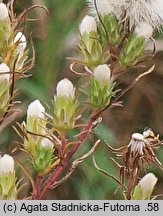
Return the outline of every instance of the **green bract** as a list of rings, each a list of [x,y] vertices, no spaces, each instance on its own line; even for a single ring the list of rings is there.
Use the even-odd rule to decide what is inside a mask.
[[[54,128],[56,128],[59,132],[64,133],[68,131],[69,130],[73,129],[75,126],[75,122],[77,113],[78,104],[77,100],[73,99],[72,97],[62,96],[57,96],[55,99],[53,109],[53,122]]]
[[[35,156],[33,160],[34,168],[36,172],[41,173],[42,173],[52,164],[53,160],[53,149],[49,147],[43,147],[39,146],[37,149],[36,155]]]
[[[107,81],[102,83],[97,80],[94,78],[92,78],[90,84],[89,97],[89,101],[92,106],[96,109],[99,110],[105,107],[109,104],[111,99],[114,95],[113,91],[115,84]]]
[[[79,51],[82,57],[82,61],[84,65],[86,65],[91,68],[95,67],[100,64],[104,63],[106,58],[104,53],[103,52],[101,44],[100,44],[98,36],[96,32],[89,32],[91,33],[84,32],[81,38],[80,47]]]
[[[27,133],[27,139],[25,139],[24,144],[25,149],[32,155],[36,155],[37,149],[41,142],[43,138],[44,137],[39,136],[45,134],[46,120],[38,117],[32,116],[28,116],[27,119],[27,123],[25,129],[31,133]],[[38,137],[37,135],[38,134]]]
[[[7,79],[3,79],[1,80],[0,78],[0,117],[2,117],[6,111],[7,111],[10,99],[9,90],[10,86],[8,81]]]
[[[2,21],[1,19],[0,24],[0,50],[4,44],[9,42],[8,41],[8,40],[10,36],[12,31],[11,29],[11,25],[8,20],[6,21],[7,20]]]
[[[16,199],[17,197],[17,190],[15,184],[16,186],[16,181],[15,172],[11,172],[7,173],[2,173],[0,176],[0,199],[3,200]]]
[[[117,19],[114,15],[106,15],[102,17],[102,18],[103,25],[100,23],[99,27],[101,39],[102,39],[102,44],[103,42],[104,46],[108,45],[108,42],[110,43],[109,44],[115,46],[119,45],[122,39],[121,27]],[[106,35],[107,32],[108,38]],[[110,40],[108,41],[106,40]]]
[[[129,67],[134,65],[138,62],[138,58],[140,57],[144,50],[145,40],[145,38],[143,37],[137,37],[137,36],[134,32],[126,41],[122,50],[121,51],[119,58],[119,61],[122,66]]]
[[[143,191],[140,185],[137,185],[134,190],[133,194],[131,198],[131,200],[150,200],[151,199],[151,195],[153,191],[149,191],[148,193],[143,193]]]

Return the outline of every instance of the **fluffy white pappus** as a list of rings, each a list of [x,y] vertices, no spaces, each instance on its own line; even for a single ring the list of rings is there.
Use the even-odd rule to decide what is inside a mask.
[[[138,185],[140,185],[144,194],[147,194],[152,192],[158,180],[154,174],[153,173],[149,173],[147,174],[140,180]]]
[[[144,22],[149,24],[154,28],[159,29],[159,28],[163,23],[163,1],[161,0],[110,0],[96,0],[97,7],[99,3],[99,13],[100,11],[100,5],[105,5],[105,9],[104,11],[102,6],[101,9],[104,13],[109,13],[111,12],[116,15],[116,17],[120,20],[126,20],[126,23],[129,23],[129,28],[132,29],[139,25],[140,22]],[[97,18],[97,13],[95,9],[94,0],[87,0],[89,8],[90,8],[90,13],[96,16]]]
[[[0,174],[4,174],[8,173],[12,172],[10,173],[14,172],[14,161],[13,157],[9,156],[11,155],[5,154],[4,155],[4,156],[0,158]]]
[[[95,79],[99,81],[100,83],[107,82],[105,81],[109,82],[111,78],[111,71],[108,65],[106,64],[101,65],[97,66],[94,70],[94,75]]]
[[[85,32],[89,34],[91,32],[97,32],[97,25],[95,19],[91,16],[86,15],[83,19],[79,27],[79,29],[82,36]]]
[[[99,14],[100,15],[102,16],[107,15],[113,13],[114,13],[114,5],[112,1],[104,0],[87,0],[88,6],[90,11],[90,15],[91,14],[95,17],[97,17],[97,10]]]
[[[72,97],[73,99],[75,96],[75,89],[72,83],[69,79],[65,78],[58,82],[57,87],[56,86],[57,97],[60,96]]]
[[[126,16],[125,18],[129,21],[130,29],[131,29],[136,26],[138,26],[140,22],[144,22],[149,24],[150,25],[155,29],[156,28],[158,29],[163,22],[163,1],[161,0],[133,0],[127,1],[129,0],[124,0],[124,5],[121,7],[125,10],[123,11],[122,9],[120,16],[125,12]]]
[[[8,64],[2,63],[0,65],[0,80],[4,80],[5,78],[9,83],[10,76],[9,71],[10,73],[10,68],[6,65]]]
[[[41,104],[39,100],[36,100],[32,102],[28,107],[27,112],[27,116],[32,116],[42,118],[44,118],[45,109],[42,104]]]
[[[133,133],[132,135],[132,139],[134,139],[142,141],[144,140],[144,136],[142,134],[138,133]]]
[[[22,55],[26,47],[26,43],[27,44],[25,35],[21,32],[18,32],[15,37],[14,39],[14,43],[18,43],[17,42],[19,43],[16,49],[18,53],[18,54]]]
[[[47,138],[43,138],[43,139],[40,145],[41,145],[41,147],[45,148],[49,148],[53,149],[54,144]]]
[[[136,33],[138,37],[144,37],[146,41],[147,40],[150,39],[152,37],[154,29],[153,28],[151,25],[145,22],[141,22],[137,27],[136,25],[135,32]]]
[[[4,20],[9,18],[8,10],[5,4],[4,3],[0,3],[0,21],[4,21]]]

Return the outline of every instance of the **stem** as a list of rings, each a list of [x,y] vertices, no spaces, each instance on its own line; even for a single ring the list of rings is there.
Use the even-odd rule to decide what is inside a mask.
[[[61,158],[64,157],[66,148],[66,138],[64,134],[61,138],[61,145],[62,143],[61,148],[61,155],[62,153]]]
[[[96,113],[93,113],[84,129],[82,134],[80,135],[79,139],[75,145],[73,146],[71,150],[56,169],[52,174],[44,183],[42,186],[41,191],[39,187],[36,196],[33,197],[33,199],[43,199],[45,198],[47,193],[51,187],[58,179],[62,174],[66,168],[69,164],[70,160],[74,154],[75,154],[78,149],[89,133],[91,128],[92,128],[92,125],[95,120],[97,116]],[[39,192],[40,190],[40,194]]]
[[[36,180],[35,186],[34,189],[32,196],[33,201],[34,200],[38,198],[36,197],[39,196],[40,191],[40,187],[42,183],[43,178],[42,177],[42,176],[37,175]]]

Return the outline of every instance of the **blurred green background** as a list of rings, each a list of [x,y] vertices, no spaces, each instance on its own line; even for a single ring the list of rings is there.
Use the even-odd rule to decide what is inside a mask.
[[[75,50],[78,39],[78,26],[83,16],[87,13],[87,9],[85,1],[81,0],[28,0],[15,0],[15,8],[18,14],[23,9],[31,5],[36,4],[45,5],[49,11],[48,17],[45,12],[41,10],[36,10],[30,14],[30,17],[40,17],[38,22],[29,23],[27,31],[32,32],[33,36],[36,53],[36,61],[35,66],[31,71],[32,77],[18,82],[17,87],[20,93],[18,98],[23,102],[21,107],[22,112],[15,116],[16,120],[21,123],[25,117],[25,111],[29,103],[35,99],[40,99],[43,104],[49,103],[53,95],[55,86],[58,80],[64,77],[68,77],[72,80],[77,81],[73,74],[69,70],[70,61],[65,58],[77,55]],[[133,132],[142,132],[145,127],[149,127],[153,129],[155,133],[163,137],[163,76],[163,52],[160,51],[149,65],[156,64],[156,69],[152,74],[142,80],[128,93],[123,98],[124,104],[124,108],[116,108],[103,114],[104,123],[96,128],[97,135],[102,141],[96,152],[96,157],[99,165],[113,175],[118,176],[118,168],[111,162],[110,157],[113,156],[106,146],[104,140],[116,147],[127,145]],[[99,173],[95,168],[92,161],[92,156],[83,163],[77,169],[70,180],[49,194],[49,199],[123,199],[122,195],[120,191],[116,191],[117,185],[113,180]],[[14,131],[11,124],[1,132],[0,147],[2,152],[10,152],[14,145],[16,145],[16,141],[21,141]],[[163,173],[155,167],[150,169],[159,179],[155,194],[163,194]],[[124,87],[129,84],[131,80],[136,76],[137,71],[131,71],[120,78],[121,82],[120,87]],[[88,149],[94,140],[91,136],[80,149],[78,155]],[[163,163],[163,148],[159,149],[158,156]],[[158,35],[159,45],[161,51],[162,44],[161,37]]]

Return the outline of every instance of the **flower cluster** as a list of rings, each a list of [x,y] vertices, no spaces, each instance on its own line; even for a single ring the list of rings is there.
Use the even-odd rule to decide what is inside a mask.
[[[17,123],[18,128],[15,129],[21,137],[23,141],[21,150],[30,160],[30,166],[32,166],[32,174],[29,173],[25,165],[17,160],[24,172],[30,180],[33,189],[31,199],[44,199],[48,191],[56,187],[66,181],[74,171],[77,165],[82,162],[94,152],[100,140],[95,143],[91,149],[81,157],[73,161],[71,166],[71,160],[81,145],[101,120],[100,114],[108,108],[121,105],[120,98],[130,89],[115,89],[118,82],[117,76],[121,74],[143,62],[146,56],[145,45],[159,27],[163,22],[163,12],[161,0],[96,0],[87,0],[92,16],[88,15],[84,17],[79,27],[80,35],[80,40],[78,49],[80,57],[71,64],[70,69],[77,74],[87,78],[87,84],[85,92],[86,102],[82,104],[76,96],[76,89],[73,84],[69,79],[65,78],[58,82],[55,91],[50,108],[45,108],[39,100],[35,100],[28,105],[26,120],[21,124]],[[14,93],[14,84],[15,80],[21,78],[29,68],[26,61],[28,57],[27,43],[26,38],[20,27],[21,21],[27,12],[20,14],[17,20],[12,10],[12,6],[13,0],[7,5],[0,2],[0,122],[3,122],[11,107]],[[162,165],[154,152],[162,145],[158,135],[157,137],[150,128],[142,133],[133,133],[128,145],[118,149],[110,148],[121,161],[122,165],[120,165],[113,159],[119,168],[120,180],[108,174],[111,177],[125,189],[124,194],[126,199],[150,199],[157,180],[154,174],[150,173],[139,179],[145,166],[153,163],[162,169]],[[5,153],[0,159],[0,199],[16,199],[18,194],[15,171],[15,166],[14,159]],[[83,72],[79,73],[75,71],[73,66],[77,64],[83,68]],[[87,123],[78,124],[77,120],[81,119],[86,116],[88,119]],[[81,110],[85,110],[85,105],[90,105],[85,116]],[[143,74],[142,74],[135,81],[136,83]],[[98,169],[106,174],[102,169]],[[150,182],[147,187],[148,180]],[[130,85],[133,86],[134,82]]]
[[[0,15],[1,13],[0,24],[1,40],[0,51],[1,61],[6,64],[7,64],[11,71],[22,72],[24,63],[27,58],[27,52],[25,51],[26,47],[26,39],[23,33],[21,32],[17,29],[15,31],[14,25],[13,27],[12,20],[14,18],[9,16],[9,12],[7,7],[4,3],[0,3]]]
[[[114,83],[112,83],[111,75],[111,71],[108,65],[104,64],[106,60],[106,56],[103,52],[102,50],[102,46],[99,41],[99,36],[97,30],[97,25],[95,20],[93,17],[86,15],[82,21],[79,28],[80,29],[81,39],[80,52],[83,59],[83,64],[84,64],[92,70],[92,74],[90,84],[89,97],[89,101],[92,106],[96,109],[98,110],[103,108],[109,104],[111,97],[112,99],[113,93]]]
[[[14,17],[9,16],[11,13],[8,8],[6,4],[0,2],[0,41],[0,94],[0,119],[3,119],[3,117],[9,110],[11,106],[11,102],[13,98],[13,94],[14,94],[13,90],[10,92],[11,83],[13,86],[13,82],[15,82],[15,79],[19,79],[23,73],[24,69],[24,64],[28,57],[27,55],[26,44],[26,39],[24,35],[20,30],[15,28],[13,21]],[[15,73],[15,75],[12,74]],[[14,80],[13,78],[14,75]]]
[[[26,139],[24,139],[24,146],[25,150],[29,153],[32,159],[32,163],[34,166],[35,171],[39,173],[43,173],[51,164],[53,161],[53,142],[48,139],[46,129],[46,123],[47,123],[45,115],[45,109],[39,100],[35,100],[28,106],[27,113],[27,118],[26,122],[27,123],[23,122],[23,127],[25,128],[26,132]]]
[[[29,153],[32,159],[32,163],[36,172],[42,175],[50,171],[51,167],[53,167],[53,163],[59,158],[56,153],[59,151],[61,141],[53,135],[54,130],[58,132],[59,136],[64,136],[71,129],[75,128],[76,114],[78,103],[75,99],[75,89],[71,81],[66,78],[58,82],[56,89],[56,94],[54,97],[52,112],[51,117],[52,121],[50,123],[48,119],[49,114],[45,113],[45,109],[39,100],[35,100],[28,106],[27,113],[27,117],[26,124],[24,121],[22,125],[22,130],[25,134],[24,145],[25,150]],[[46,127],[49,123],[53,128]]]
[[[96,109],[101,109],[107,106],[114,95],[115,95],[113,90],[115,86],[115,82],[113,82],[121,72],[123,72],[127,69],[139,64],[144,60],[146,56],[145,45],[162,23],[163,16],[161,6],[159,8],[158,5],[162,5],[161,1],[129,1],[97,0],[87,0],[90,11],[91,16],[87,14],[83,19],[79,27],[79,29],[81,38],[79,47],[79,51],[81,58],[76,62],[85,67],[87,72],[89,71],[92,77],[90,83],[89,103]],[[105,82],[101,82],[102,78],[108,81],[104,83]],[[108,69],[105,67],[109,64]]]
[[[130,67],[138,63],[143,55],[145,47],[145,43],[153,36],[154,32],[160,28],[163,22],[163,17],[162,0],[152,0],[146,1],[142,0],[134,1],[136,0],[130,1],[126,0],[122,1],[104,0],[88,0],[88,5],[90,9],[90,13],[93,16],[86,16],[82,23],[85,24],[87,23],[87,28],[84,24],[83,31],[79,30],[82,34],[84,29],[88,34],[90,28],[90,32],[96,32],[96,36],[91,34],[89,40],[87,38],[87,45],[89,43],[89,49],[86,45],[85,40],[82,38],[83,47],[88,51],[84,53],[81,48],[81,53],[84,58],[84,63],[90,67],[99,63],[104,63],[110,58],[106,56],[109,49],[111,59],[115,61],[117,59],[121,66]],[[97,21],[97,27],[95,27],[95,18]],[[94,56],[97,58],[89,59]],[[91,43],[97,44],[92,46]]]

